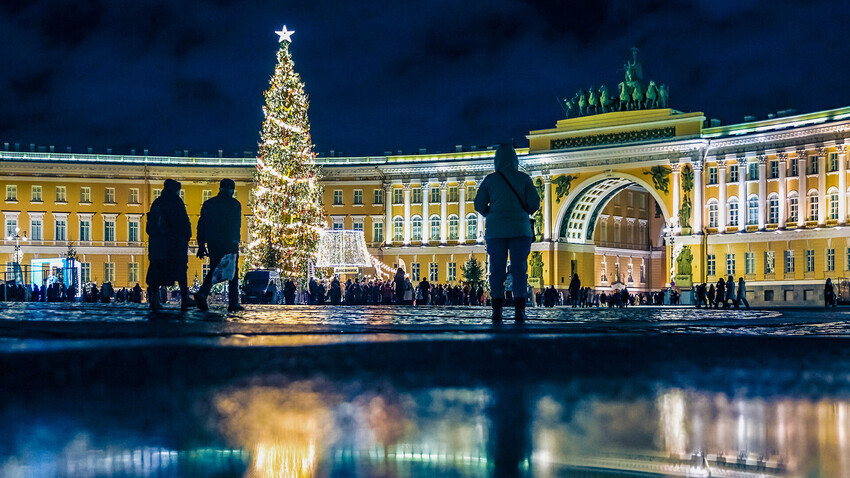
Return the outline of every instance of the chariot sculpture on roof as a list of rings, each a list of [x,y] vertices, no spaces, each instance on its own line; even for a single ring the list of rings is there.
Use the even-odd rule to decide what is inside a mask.
[[[562,99],[563,107],[567,118],[571,118],[618,111],[628,111],[663,108],[667,108],[668,102],[668,90],[666,85],[657,85],[652,79],[646,86],[642,82],[642,66],[638,58],[638,49],[634,46],[631,50],[632,56],[623,66],[624,80],[617,85],[618,93],[612,96],[605,84],[601,85],[597,88],[591,85],[586,91],[581,89],[571,98]]]

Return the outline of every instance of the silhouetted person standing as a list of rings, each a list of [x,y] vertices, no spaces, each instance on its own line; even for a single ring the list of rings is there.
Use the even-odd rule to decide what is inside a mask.
[[[494,324],[502,321],[502,310],[505,300],[505,280],[507,276],[507,258],[510,251],[512,285],[516,322],[523,322],[525,318],[524,310],[526,305],[525,299],[527,288],[527,267],[533,233],[529,218],[539,207],[540,199],[530,177],[518,169],[518,159],[515,151],[510,145],[501,144],[496,151],[494,161],[495,172],[488,175],[483,180],[474,200],[475,209],[486,218],[485,238],[490,259],[490,281]]]
[[[750,308],[748,301],[746,297],[746,288],[745,281],[743,277],[739,277],[737,293],[736,300],[736,308],[740,307],[743,302],[747,309],[751,309]]]
[[[222,260],[225,255],[236,253],[236,257],[233,277],[229,280],[228,293],[228,311],[245,310],[238,302],[239,293],[238,288],[238,257],[241,228],[242,211],[240,202],[233,197],[235,186],[234,180],[222,178],[218,195],[204,202],[202,207],[197,230],[198,248],[197,257],[202,259],[209,254],[210,260],[210,267],[196,296],[198,308],[202,310],[208,310],[207,298],[212,286],[212,277],[216,268]]]
[[[191,225],[183,201],[179,195],[181,184],[173,179],[165,179],[163,192],[153,203],[147,217],[146,230],[149,237],[148,253],[150,264],[147,272],[146,281],[149,287],[150,308],[158,311],[161,307],[159,289],[163,286],[172,285],[175,281],[179,284],[181,296],[181,309],[185,310],[188,306],[187,270],[188,266],[188,242],[191,236]]]

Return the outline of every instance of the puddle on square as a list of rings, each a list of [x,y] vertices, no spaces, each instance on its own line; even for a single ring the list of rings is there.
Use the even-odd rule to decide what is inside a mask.
[[[427,378],[395,382],[263,376],[223,386],[176,391],[168,387],[83,391],[33,399],[3,399],[3,435],[0,439],[0,477],[102,477],[113,476],[164,477],[481,476],[564,476],[581,471],[586,476],[615,476],[626,471],[641,476],[713,476],[850,476],[850,402],[843,398],[730,396],[724,392],[665,386],[660,383],[589,378],[528,383],[504,382],[465,386],[429,383]]]

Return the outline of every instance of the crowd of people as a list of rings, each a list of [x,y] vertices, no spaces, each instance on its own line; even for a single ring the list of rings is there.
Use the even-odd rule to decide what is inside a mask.
[[[746,296],[746,284],[743,277],[739,277],[736,289],[736,282],[733,276],[729,275],[727,279],[719,278],[716,284],[696,284],[694,288],[696,304],[696,308],[704,307],[718,309],[718,308],[729,309],[733,307],[737,309],[744,305],[748,310],[750,306]]]

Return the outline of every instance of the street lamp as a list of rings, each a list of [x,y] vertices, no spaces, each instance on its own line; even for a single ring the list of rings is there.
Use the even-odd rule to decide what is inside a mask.
[[[676,218],[671,218],[666,224],[662,231],[663,231],[665,239],[670,248],[670,272],[671,282],[673,282],[675,265],[674,248],[676,235],[681,231],[681,229]]]
[[[14,262],[20,264],[23,260],[23,256],[20,244],[21,241],[26,242],[28,239],[25,232],[22,235],[20,228],[16,226],[14,233],[7,236],[7,240],[11,241],[14,240],[15,242],[14,257]]]

